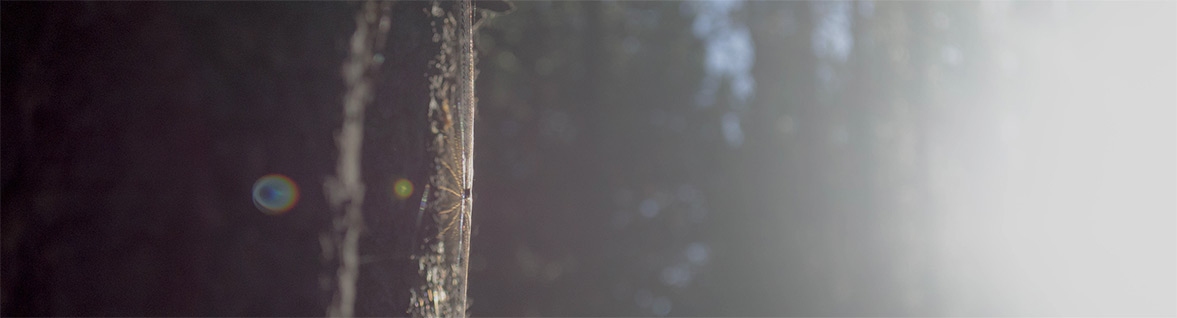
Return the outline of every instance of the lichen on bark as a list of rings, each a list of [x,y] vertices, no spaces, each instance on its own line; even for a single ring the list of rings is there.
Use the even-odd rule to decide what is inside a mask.
[[[431,230],[437,233],[424,242],[419,254],[414,256],[424,283],[411,290],[409,313],[418,317],[465,316],[467,312],[466,288],[472,202],[471,193],[473,170],[473,130],[475,101],[473,95],[474,63],[472,14],[475,10],[469,0],[457,2],[434,2],[428,13],[432,16],[433,41],[439,44],[439,53],[430,62],[431,73],[427,74],[430,85],[429,119],[432,136],[428,149],[434,162],[429,184],[434,190],[427,199],[425,210],[434,220]]]

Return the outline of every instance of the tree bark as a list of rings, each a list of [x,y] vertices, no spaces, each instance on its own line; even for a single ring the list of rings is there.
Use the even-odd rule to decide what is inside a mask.
[[[445,243],[450,251],[468,249],[473,103],[469,3],[335,3],[89,3],[3,2],[2,18],[3,130],[2,288],[0,306],[3,315],[66,316],[96,315],[117,316],[319,316],[395,316],[410,313],[414,291],[428,290],[420,263],[445,236],[449,215],[461,215],[456,226],[460,243]],[[250,187],[259,177],[275,172],[287,176],[301,189],[301,200],[284,214],[267,215],[250,203]],[[449,277],[462,283],[446,287],[445,315],[464,315],[465,254],[445,254],[440,263],[456,265]],[[393,187],[402,178],[417,188],[406,197],[394,195]],[[458,36],[442,40],[446,16],[466,17],[449,25]],[[453,213],[439,214],[449,204],[462,207]],[[438,60],[447,44],[453,52]]]

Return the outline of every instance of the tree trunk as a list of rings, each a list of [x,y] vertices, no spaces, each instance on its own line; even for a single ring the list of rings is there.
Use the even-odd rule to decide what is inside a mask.
[[[322,316],[429,314],[464,315],[465,251],[468,247],[473,105],[470,3],[384,2],[362,3],[91,3],[3,2],[2,157],[2,315],[221,316]],[[283,174],[297,185],[301,195],[289,212],[263,213],[251,201],[251,187],[262,175]],[[424,310],[416,300],[445,290],[449,301]],[[450,266],[444,285],[426,279],[433,265]]]

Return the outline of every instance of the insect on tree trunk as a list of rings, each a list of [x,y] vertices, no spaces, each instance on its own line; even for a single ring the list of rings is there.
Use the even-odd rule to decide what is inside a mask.
[[[472,169],[473,165],[474,82],[473,19],[474,8],[469,0],[456,2],[434,2],[426,11],[430,15],[434,41],[440,50],[429,62],[429,102],[421,107],[428,107],[429,139],[426,147],[427,157],[431,158],[430,175],[422,193],[413,237],[412,256],[420,279],[410,289],[408,312],[415,316],[465,316],[467,308],[466,295],[466,279],[470,242]],[[327,314],[332,317],[351,317],[355,312],[361,258],[360,237],[368,228],[365,223],[363,200],[365,191],[360,162],[364,137],[365,107],[372,102],[375,89],[372,82],[385,55],[399,52],[382,52],[390,27],[390,2],[367,2],[356,15],[356,30],[350,41],[350,53],[342,68],[347,90],[344,96],[344,122],[336,138],[340,150],[337,174],[328,178],[325,185],[329,201],[336,212],[332,232],[328,237],[339,257],[334,294]],[[407,74],[386,74],[394,77]]]
[[[472,201],[470,194],[473,174],[473,138],[475,103],[474,93],[475,59],[473,44],[473,19],[474,9],[470,1],[434,3],[431,12],[434,19],[434,40],[441,43],[440,52],[431,62],[429,115],[432,138],[428,148],[433,161],[434,172],[426,189],[434,191],[425,194],[420,212],[433,216],[435,235],[426,240],[422,252],[414,256],[418,263],[419,273],[424,276],[424,283],[412,290],[410,312],[415,316],[465,316],[467,309],[466,292]]]
[[[469,247],[474,106],[473,3],[465,2],[370,1],[366,2],[86,2],[3,2],[3,87],[2,216],[4,279],[0,285],[0,315],[61,316],[265,316],[465,316],[466,263]],[[262,211],[251,202],[251,184],[270,174],[282,174],[302,197],[281,213]],[[506,11],[510,4],[491,3]]]

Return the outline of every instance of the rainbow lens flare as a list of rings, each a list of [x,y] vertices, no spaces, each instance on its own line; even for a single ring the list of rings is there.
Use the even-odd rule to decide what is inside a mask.
[[[271,215],[277,215],[288,211],[299,201],[299,189],[295,182],[285,175],[279,174],[269,174],[258,179],[253,186],[252,191],[253,201],[256,207],[262,212]]]
[[[411,181],[401,178],[394,182],[393,188],[395,197],[400,200],[404,200],[411,196],[414,190],[414,187]]]

